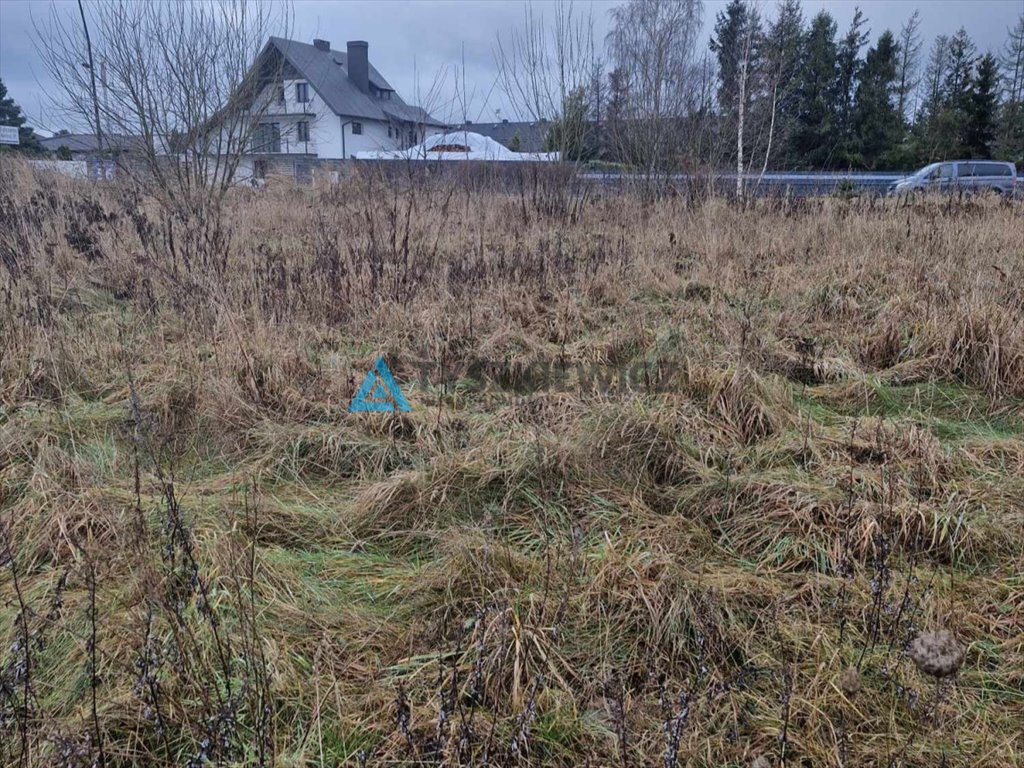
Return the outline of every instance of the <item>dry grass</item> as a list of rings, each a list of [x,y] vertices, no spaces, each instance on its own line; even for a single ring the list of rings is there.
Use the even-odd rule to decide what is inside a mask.
[[[1020,204],[1009,201],[722,201],[573,195],[560,179],[524,177],[520,191],[492,193],[456,180],[351,178],[335,189],[238,191],[225,214],[232,241],[225,259],[169,248],[153,206],[122,189],[40,179],[5,161],[0,179],[0,759],[11,765],[312,765],[1012,766],[1024,759],[1024,582],[1024,248]],[[347,405],[372,361],[384,353],[414,410],[403,416],[348,414]],[[963,667],[949,680],[931,681],[909,657],[918,633],[946,631],[964,648]]]

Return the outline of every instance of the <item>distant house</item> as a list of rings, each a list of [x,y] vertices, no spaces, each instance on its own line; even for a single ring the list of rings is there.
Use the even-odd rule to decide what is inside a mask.
[[[545,141],[550,124],[547,120],[528,122],[522,122],[503,120],[499,122],[481,123],[467,121],[459,129],[475,132],[492,139],[514,151],[523,152],[545,152]]]
[[[237,180],[260,179],[272,174],[306,178],[315,167],[353,157],[357,152],[375,150],[401,150],[420,143],[428,136],[445,131],[446,126],[420,107],[407,104],[368,59],[368,42],[348,41],[345,52],[333,50],[329,41],[317,39],[311,44],[271,37],[252,67],[256,74],[267,80],[255,103],[260,104],[261,114],[251,142],[251,149],[239,165]],[[259,73],[275,73],[270,78]]]
[[[144,137],[139,136],[103,133],[101,142],[95,134],[65,134],[39,139],[40,145],[46,150],[55,154],[56,160],[33,160],[34,167],[58,172],[75,178],[112,179],[117,175],[119,166],[132,162],[134,155],[141,155],[145,149]]]
[[[142,151],[144,147],[144,141],[142,137],[105,133],[102,138],[102,149],[98,137],[94,134],[67,134],[39,139],[40,144],[47,150],[53,152],[61,152],[61,147],[65,148],[68,159],[77,160],[89,160],[104,157]]]

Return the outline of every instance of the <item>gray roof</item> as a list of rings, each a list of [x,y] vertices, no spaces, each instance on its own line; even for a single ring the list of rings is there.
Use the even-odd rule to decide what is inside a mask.
[[[56,136],[40,139],[40,144],[49,151],[57,151],[62,145],[72,152],[98,152],[100,148],[96,134],[68,134],[61,136]],[[109,148],[121,151],[141,150],[145,146],[143,137],[137,136],[104,133],[103,138],[104,150]]]
[[[369,69],[369,80],[377,89],[393,91],[390,99],[382,100],[361,92],[348,76],[346,52],[319,49],[313,45],[271,36],[262,55],[275,48],[293,68],[305,79],[336,114],[385,121],[396,121],[439,126],[445,125],[431,116],[422,108],[406,104],[381,74],[370,64]]]
[[[461,126],[460,130],[468,130],[490,138],[508,147],[514,136],[518,134],[520,141],[519,151],[526,152],[539,152],[544,151],[544,140],[549,128],[548,121],[524,122],[501,121],[503,122],[485,123],[468,122]]]

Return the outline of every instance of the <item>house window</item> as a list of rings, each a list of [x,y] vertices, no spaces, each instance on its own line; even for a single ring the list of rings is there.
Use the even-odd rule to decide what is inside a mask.
[[[257,179],[265,179],[267,174],[267,160],[258,159],[254,161],[253,168],[253,177]]]
[[[361,135],[363,132],[363,127],[361,122],[352,122],[352,135]]]
[[[254,132],[252,141],[253,147],[253,151],[257,153],[280,153],[281,149],[280,134],[280,128],[278,123],[260,123]]]
[[[309,83],[301,82],[296,84],[296,101],[300,103],[305,103],[309,101],[308,84]]]
[[[278,86],[277,95],[277,103],[283,105],[286,101],[285,87],[282,85]]]
[[[301,121],[297,123],[297,133],[298,141],[303,142],[309,142],[309,123],[306,121]]]
[[[389,139],[392,138],[393,131],[391,126],[389,124],[388,129],[388,137]]]

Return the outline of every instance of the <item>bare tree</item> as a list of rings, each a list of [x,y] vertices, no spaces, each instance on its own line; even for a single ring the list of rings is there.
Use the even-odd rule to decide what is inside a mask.
[[[694,65],[695,42],[701,27],[703,8],[702,0],[631,0],[611,11],[613,26],[608,36],[609,51],[615,67],[625,75],[629,95],[618,143],[624,154],[649,175],[665,168],[678,158],[682,122],[688,115],[688,109],[692,104],[691,87],[700,69]]]
[[[163,242],[177,269],[179,259],[187,265],[195,258],[214,268],[226,255],[227,237],[221,226],[220,204],[237,173],[241,159],[250,149],[254,135],[277,90],[279,61],[262,53],[271,33],[285,33],[291,8],[241,0],[138,2],[103,0],[87,4],[80,25],[54,8],[48,21],[36,26],[37,47],[58,89],[55,100],[71,116],[92,127],[93,131],[135,138],[132,153],[119,159],[119,172],[134,183],[138,192],[153,196],[161,205],[165,235]],[[104,98],[93,97],[94,68],[83,67],[90,50],[104,66]],[[92,35],[85,39],[86,24]]]
[[[569,159],[586,138],[579,132],[589,130],[586,119],[569,119],[566,110],[577,108],[581,98],[585,109],[586,98],[597,62],[593,36],[593,20],[591,14],[577,14],[572,2],[554,3],[549,25],[543,13],[538,13],[531,2],[525,3],[523,26],[496,40],[495,54],[499,86],[512,110],[519,115],[540,123],[550,120],[559,124],[559,130],[548,133],[555,143],[550,149],[562,152]]]
[[[922,44],[919,32],[920,24],[920,11],[915,9],[913,13],[901,28],[899,40],[899,76],[897,112],[904,121],[907,117],[908,99],[917,86],[917,74],[919,57]]]
[[[945,35],[938,35],[935,40],[931,50],[928,64],[923,78],[919,85],[919,91],[923,89],[923,98],[918,99],[924,103],[924,108],[930,112],[936,111],[941,101],[943,84],[948,70],[950,58],[950,38]]]
[[[1022,13],[1013,28],[1008,31],[1008,37],[1002,54],[1000,58],[1000,67],[1004,76],[1005,101],[1010,104],[1019,104],[1024,101],[1024,13]]]

